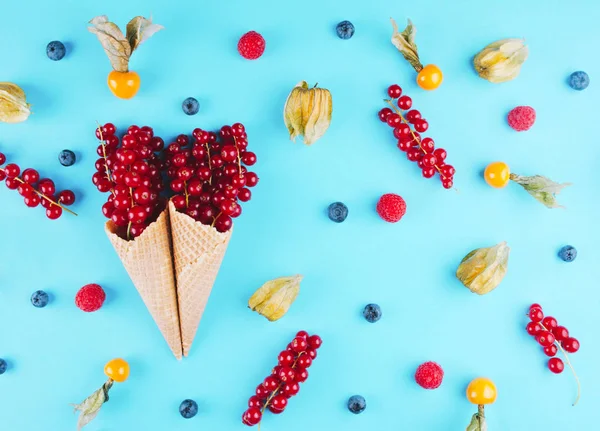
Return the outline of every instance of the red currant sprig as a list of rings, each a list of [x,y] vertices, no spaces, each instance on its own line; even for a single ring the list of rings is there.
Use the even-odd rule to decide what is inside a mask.
[[[393,85],[388,88],[388,94],[392,100],[387,99],[383,100],[390,105],[391,109],[386,107],[379,111],[378,115],[381,121],[386,123],[393,128],[394,137],[398,140],[398,148],[406,153],[409,160],[417,163],[425,178],[431,178],[438,172],[444,188],[449,189],[453,187],[453,178],[455,171],[453,166],[445,163],[447,152],[442,148],[436,148],[432,138],[421,138],[420,134],[427,131],[429,125],[418,110],[412,109],[412,99],[406,95],[402,96],[402,88],[397,85]],[[391,101],[397,99],[397,108]],[[405,115],[402,111],[408,111]]]
[[[256,388],[256,394],[249,398],[248,409],[242,414],[242,422],[250,427],[259,424],[266,409],[275,414],[280,414],[285,410],[289,399],[299,392],[299,384],[307,380],[308,376],[308,369],[317,355],[317,350],[322,344],[321,338],[317,335],[310,336],[306,331],[300,331],[284,351],[278,355],[278,365],[273,369],[271,374]]]
[[[76,216],[78,215],[66,207],[72,205],[75,201],[75,194],[70,190],[66,190],[62,191],[55,196],[56,190],[55,183],[51,180],[46,178],[40,179],[40,175],[36,170],[29,168],[22,171],[18,165],[12,163],[2,167],[6,161],[6,156],[0,152],[0,181],[5,181],[5,185],[12,190],[17,190],[20,195],[24,198],[25,205],[32,208],[40,205],[46,209],[46,215],[49,219],[54,220],[60,218],[64,210]]]
[[[554,374],[560,374],[564,369],[564,365],[563,361],[555,356],[560,349],[575,378],[577,385],[577,396],[573,406],[576,405],[580,397],[580,381],[569,359],[567,352],[574,353],[579,350],[580,345],[578,340],[569,336],[569,332],[565,326],[559,326],[556,318],[549,316],[544,317],[542,307],[538,304],[532,304],[527,314],[530,320],[526,327],[527,332],[542,346],[545,354],[550,357],[548,363],[548,367]]]

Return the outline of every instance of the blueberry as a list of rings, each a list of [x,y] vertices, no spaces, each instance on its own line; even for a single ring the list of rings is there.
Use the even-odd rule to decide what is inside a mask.
[[[363,311],[363,315],[368,322],[373,323],[377,322],[382,316],[382,312],[380,306],[376,304],[369,304],[367,305],[366,305]]]
[[[577,256],[577,252],[576,248],[570,245],[569,245],[562,247],[559,252],[558,255],[562,260],[566,262],[570,262],[574,261]]]
[[[182,417],[188,419],[193,418],[198,412],[198,407],[197,403],[193,400],[189,399],[185,399],[181,404],[179,408],[179,411]]]
[[[363,412],[366,408],[366,403],[365,398],[359,395],[355,395],[351,397],[350,397],[348,401],[348,407],[349,411],[355,414],[359,414]]]
[[[348,209],[345,204],[340,202],[336,202],[331,204],[328,208],[328,215],[331,220],[337,223],[341,223],[347,218],[348,214]]]
[[[354,35],[355,29],[354,25],[349,21],[343,21],[336,25],[336,31],[339,38],[344,39],[349,39]]]
[[[41,290],[37,290],[39,291],[34,292],[31,297],[31,302],[34,307],[39,308],[43,308],[47,305],[49,301],[49,297],[47,293]]]
[[[185,114],[190,115],[194,115],[198,113],[199,111],[199,104],[198,100],[192,97],[188,97],[190,98],[185,99],[182,104],[182,108]]]
[[[66,49],[63,43],[59,41],[51,41],[47,46],[46,50],[48,58],[54,61],[59,61],[64,57],[66,53]]]
[[[568,82],[571,88],[580,91],[586,89],[589,85],[590,81],[589,77],[587,73],[582,71],[576,71],[571,74],[569,78]]]
[[[70,150],[64,150],[60,152],[59,157],[59,161],[63,166],[68,167],[73,165],[76,161],[76,156],[74,152]]]
[[[6,371],[8,366],[6,361],[4,359],[0,358],[0,375],[4,374]]]

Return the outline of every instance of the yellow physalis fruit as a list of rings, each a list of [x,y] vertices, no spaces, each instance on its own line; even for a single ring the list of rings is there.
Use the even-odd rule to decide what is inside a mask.
[[[481,377],[471,381],[468,386],[466,392],[467,399],[472,403],[478,406],[478,411],[473,415],[470,423],[466,430],[467,431],[487,431],[487,425],[485,417],[485,405],[492,404],[495,402],[497,396],[497,392],[495,384],[490,379]]]
[[[332,98],[329,90],[317,87],[317,85],[310,89],[306,81],[301,81],[291,92],[286,101],[284,109],[284,121],[290,135],[290,138],[293,142],[297,136],[303,136],[305,145],[310,145],[315,142],[324,135],[330,125],[332,113]]]
[[[13,123],[17,123],[25,121],[29,116],[31,112],[29,108],[31,106],[26,101],[26,97],[24,92],[17,84],[6,82],[0,82],[0,122]]]
[[[285,315],[291,305],[295,301],[300,289],[300,283],[303,278],[302,274],[289,277],[283,277],[268,281],[255,292],[250,299],[248,305],[252,310],[257,312],[271,321],[276,321]]]
[[[463,284],[466,287],[474,293],[481,295],[488,293],[497,287],[503,279],[507,271],[508,260],[510,249],[506,242],[502,242],[492,247],[480,248],[472,251],[464,257],[457,269],[456,276]]]
[[[151,20],[140,16],[135,17],[127,24],[125,36],[117,25],[109,21],[107,16],[103,15],[93,18],[90,22],[91,26],[87,29],[96,35],[101,43],[109,59],[114,70],[108,75],[108,85],[112,93],[119,98],[130,99],[138,92],[140,85],[140,78],[137,73],[129,70],[128,66],[131,55],[142,43],[164,27],[160,25],[153,24]]]
[[[401,53],[404,57],[413,67],[418,74],[416,80],[418,86],[425,90],[435,90],[440,86],[443,80],[443,74],[440,68],[434,64],[430,64],[423,66],[420,61],[417,48],[415,41],[416,28],[409,18],[408,23],[404,31],[400,33],[397,25],[394,19],[390,18],[393,28],[392,43]]]
[[[493,162],[486,167],[484,171],[484,178],[487,184],[495,188],[504,188],[509,183],[510,177],[510,168],[506,163],[502,162]]]
[[[480,77],[494,83],[502,83],[514,79],[519,75],[522,65],[528,57],[528,49],[523,39],[504,39],[492,43],[488,45],[474,57],[473,63],[476,70]]]
[[[128,379],[130,372],[129,365],[124,359],[119,358],[109,361],[105,366],[104,371],[107,376],[108,377],[116,382],[120,383],[124,382]]]

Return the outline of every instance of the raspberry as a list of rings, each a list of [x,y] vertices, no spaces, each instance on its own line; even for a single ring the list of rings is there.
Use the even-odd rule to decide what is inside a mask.
[[[379,200],[376,208],[378,213],[382,219],[388,222],[394,223],[399,221],[404,215],[406,211],[406,204],[404,200],[401,196],[394,194],[388,193],[390,194],[384,194]]]
[[[101,308],[105,300],[106,296],[104,291],[101,286],[94,284],[88,284],[80,289],[77,293],[75,299],[75,303],[78,308],[85,312],[92,312],[96,311]]]
[[[263,37],[258,33],[254,31],[250,31],[241,37],[238,43],[238,51],[242,57],[251,60],[255,60],[262,56],[266,47],[266,43]]]
[[[422,387],[426,389],[434,389],[438,388],[441,384],[443,379],[444,374],[443,370],[439,364],[430,361],[422,364],[417,368],[415,375],[415,381]]]
[[[535,121],[536,117],[536,111],[532,107],[528,106],[517,106],[510,111],[508,115],[508,123],[510,127],[517,131],[525,131],[530,129],[533,125]]]

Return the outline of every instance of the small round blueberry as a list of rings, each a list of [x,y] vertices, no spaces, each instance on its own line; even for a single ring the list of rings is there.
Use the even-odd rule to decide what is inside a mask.
[[[558,254],[559,258],[566,262],[570,262],[574,261],[577,256],[577,252],[576,248],[570,245],[566,245],[560,249]]]
[[[47,305],[49,301],[49,297],[47,293],[41,290],[37,290],[39,291],[34,292],[31,297],[31,302],[34,307],[39,308],[43,308]]]
[[[344,222],[348,215],[348,209],[346,205],[340,202],[336,202],[331,204],[328,208],[328,215],[331,220],[337,223]]]
[[[73,165],[76,161],[76,156],[74,152],[70,150],[64,150],[59,153],[59,161],[63,166],[68,167]]]
[[[188,419],[193,418],[198,412],[198,407],[197,403],[193,400],[189,399],[186,399],[180,404],[179,411],[182,417]]]
[[[366,305],[363,311],[363,315],[368,322],[373,323],[374,323],[381,319],[382,315],[382,312],[380,306],[376,304],[370,304]]]
[[[66,49],[63,43],[59,41],[51,41],[47,46],[46,52],[49,59],[55,61],[59,61],[64,57],[66,53]]]
[[[4,374],[6,371],[8,367],[7,363],[4,359],[0,358],[0,375]]]
[[[580,91],[586,89],[589,85],[590,81],[589,77],[587,73],[582,71],[576,71],[571,74],[568,81],[570,87],[576,90]]]
[[[348,408],[349,411],[355,414],[359,414],[363,412],[366,408],[366,401],[363,396],[357,395],[353,395],[355,396],[350,397],[347,404]]]
[[[192,97],[189,97],[183,101],[182,106],[183,112],[187,115],[194,115],[198,113],[199,111],[199,104],[198,100]]]
[[[339,38],[344,39],[349,39],[354,35],[355,29],[354,25],[349,21],[345,20],[337,24],[336,29],[337,34]]]

